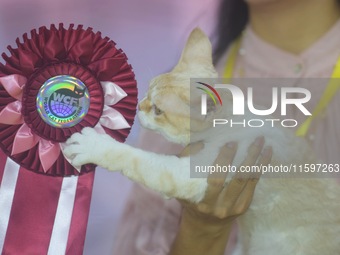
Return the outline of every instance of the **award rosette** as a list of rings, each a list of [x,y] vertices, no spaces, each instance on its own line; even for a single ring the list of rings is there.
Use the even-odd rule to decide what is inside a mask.
[[[135,117],[137,101],[137,92],[135,76],[125,54],[107,37],[103,38],[99,32],[94,33],[91,28],[85,29],[81,26],[65,28],[61,23],[58,28],[52,24],[50,28],[43,27],[31,31],[30,35],[24,34],[22,42],[17,38],[17,48],[8,47],[9,55],[3,54],[4,64],[0,63],[0,146],[2,150],[0,157],[0,212],[0,250],[5,254],[82,254],[94,175],[95,164],[84,165],[81,169],[75,169],[63,154],[62,145],[73,133],[81,131],[85,127],[93,127],[100,133],[107,133],[119,142],[125,141]],[[69,218],[65,219],[66,214]]]

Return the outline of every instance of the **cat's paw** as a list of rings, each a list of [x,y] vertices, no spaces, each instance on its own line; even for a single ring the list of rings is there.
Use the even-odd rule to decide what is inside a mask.
[[[86,127],[80,133],[76,133],[71,136],[66,142],[63,149],[63,154],[70,160],[72,165],[76,167],[80,167],[82,165],[86,164],[91,163],[99,165],[102,155],[106,153],[107,148],[106,144],[111,140],[113,140],[109,135],[97,133],[93,128]]]

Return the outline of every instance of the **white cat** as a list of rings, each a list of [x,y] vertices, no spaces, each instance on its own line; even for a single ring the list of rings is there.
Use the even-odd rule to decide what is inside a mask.
[[[140,102],[138,116],[143,126],[161,133],[171,141],[185,145],[202,139],[205,145],[202,151],[191,157],[191,162],[201,163],[201,159],[212,164],[222,146],[229,141],[238,142],[238,150],[234,160],[234,165],[239,165],[245,157],[250,142],[260,135],[265,136],[266,145],[272,146],[273,152],[272,165],[280,165],[301,164],[313,162],[313,155],[305,141],[296,137],[289,129],[273,128],[269,125],[259,128],[227,128],[223,125],[215,127],[212,133],[209,118],[230,118],[232,106],[230,95],[226,92],[220,91],[223,101],[223,107],[209,109],[208,117],[204,118],[192,111],[190,115],[190,102],[199,102],[199,94],[190,94],[190,78],[216,78],[217,74],[212,63],[212,53],[210,41],[201,30],[195,29],[191,34],[178,64],[171,72],[158,76],[152,80],[147,96]],[[319,178],[308,179],[296,178],[261,178],[257,186],[253,201],[247,213],[238,219],[240,227],[238,247],[234,254],[243,255],[330,255],[340,254],[340,189],[334,180]],[[64,154],[72,159],[72,165],[78,166],[88,163],[94,163],[112,171],[120,171],[129,178],[169,197],[174,197],[199,202],[204,196],[207,185],[207,178],[190,178],[190,159],[167,155],[161,155],[145,151],[117,142],[108,135],[98,134],[91,128],[86,128],[80,133],[75,134],[68,140]],[[247,113],[242,118],[251,118],[251,114]]]

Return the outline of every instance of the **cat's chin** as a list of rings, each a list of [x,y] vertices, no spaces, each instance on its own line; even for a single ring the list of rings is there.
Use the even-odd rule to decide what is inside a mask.
[[[141,111],[139,111],[137,115],[140,122],[143,127],[150,130],[157,132],[169,141],[174,143],[184,145],[184,146],[189,144],[190,142],[190,135],[180,134],[175,134],[177,135],[170,134],[167,132],[162,128],[158,126],[153,123],[153,120],[149,120],[147,116]]]
[[[183,145],[184,146],[188,145],[190,142],[190,136],[186,135],[172,135],[165,132],[161,129],[150,129],[158,133],[168,140],[169,141],[174,143]]]

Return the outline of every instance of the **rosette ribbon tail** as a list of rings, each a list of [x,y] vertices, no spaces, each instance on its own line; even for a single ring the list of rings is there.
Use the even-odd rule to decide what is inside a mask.
[[[0,113],[0,122],[1,124],[14,125],[24,124],[24,119],[21,113],[22,105],[20,101],[14,101],[14,102],[7,104],[7,105]]]
[[[22,167],[16,163],[0,151],[0,246],[1,254],[48,254],[52,255],[65,254],[83,254],[83,250],[86,230],[94,177],[94,172],[89,173],[81,176],[63,177],[53,177],[42,174],[37,174]]]
[[[32,133],[30,128],[24,123],[19,129],[16,134],[14,140],[12,149],[11,154],[12,155],[18,154],[26,151],[32,148],[39,142],[40,138],[36,135]]]
[[[50,141],[44,140],[46,139],[41,139],[39,143],[39,156],[44,172],[46,173],[53,164],[55,163],[59,156],[61,151],[60,147],[58,143],[54,143]]]
[[[12,74],[14,75],[3,76],[5,77],[0,77],[0,83],[8,93],[10,96],[20,101],[21,101],[22,98],[23,88],[27,81],[26,77],[16,74]]]
[[[100,82],[104,92],[104,99],[105,105],[111,106],[117,103],[121,100],[127,96],[126,92],[116,84],[112,82],[106,81],[102,81],[104,82]]]
[[[119,129],[130,128],[130,126],[121,113],[114,109],[110,107],[106,106],[104,106],[103,110],[103,114],[101,118],[100,119],[99,123],[103,126],[107,127],[107,128],[115,130]]]

